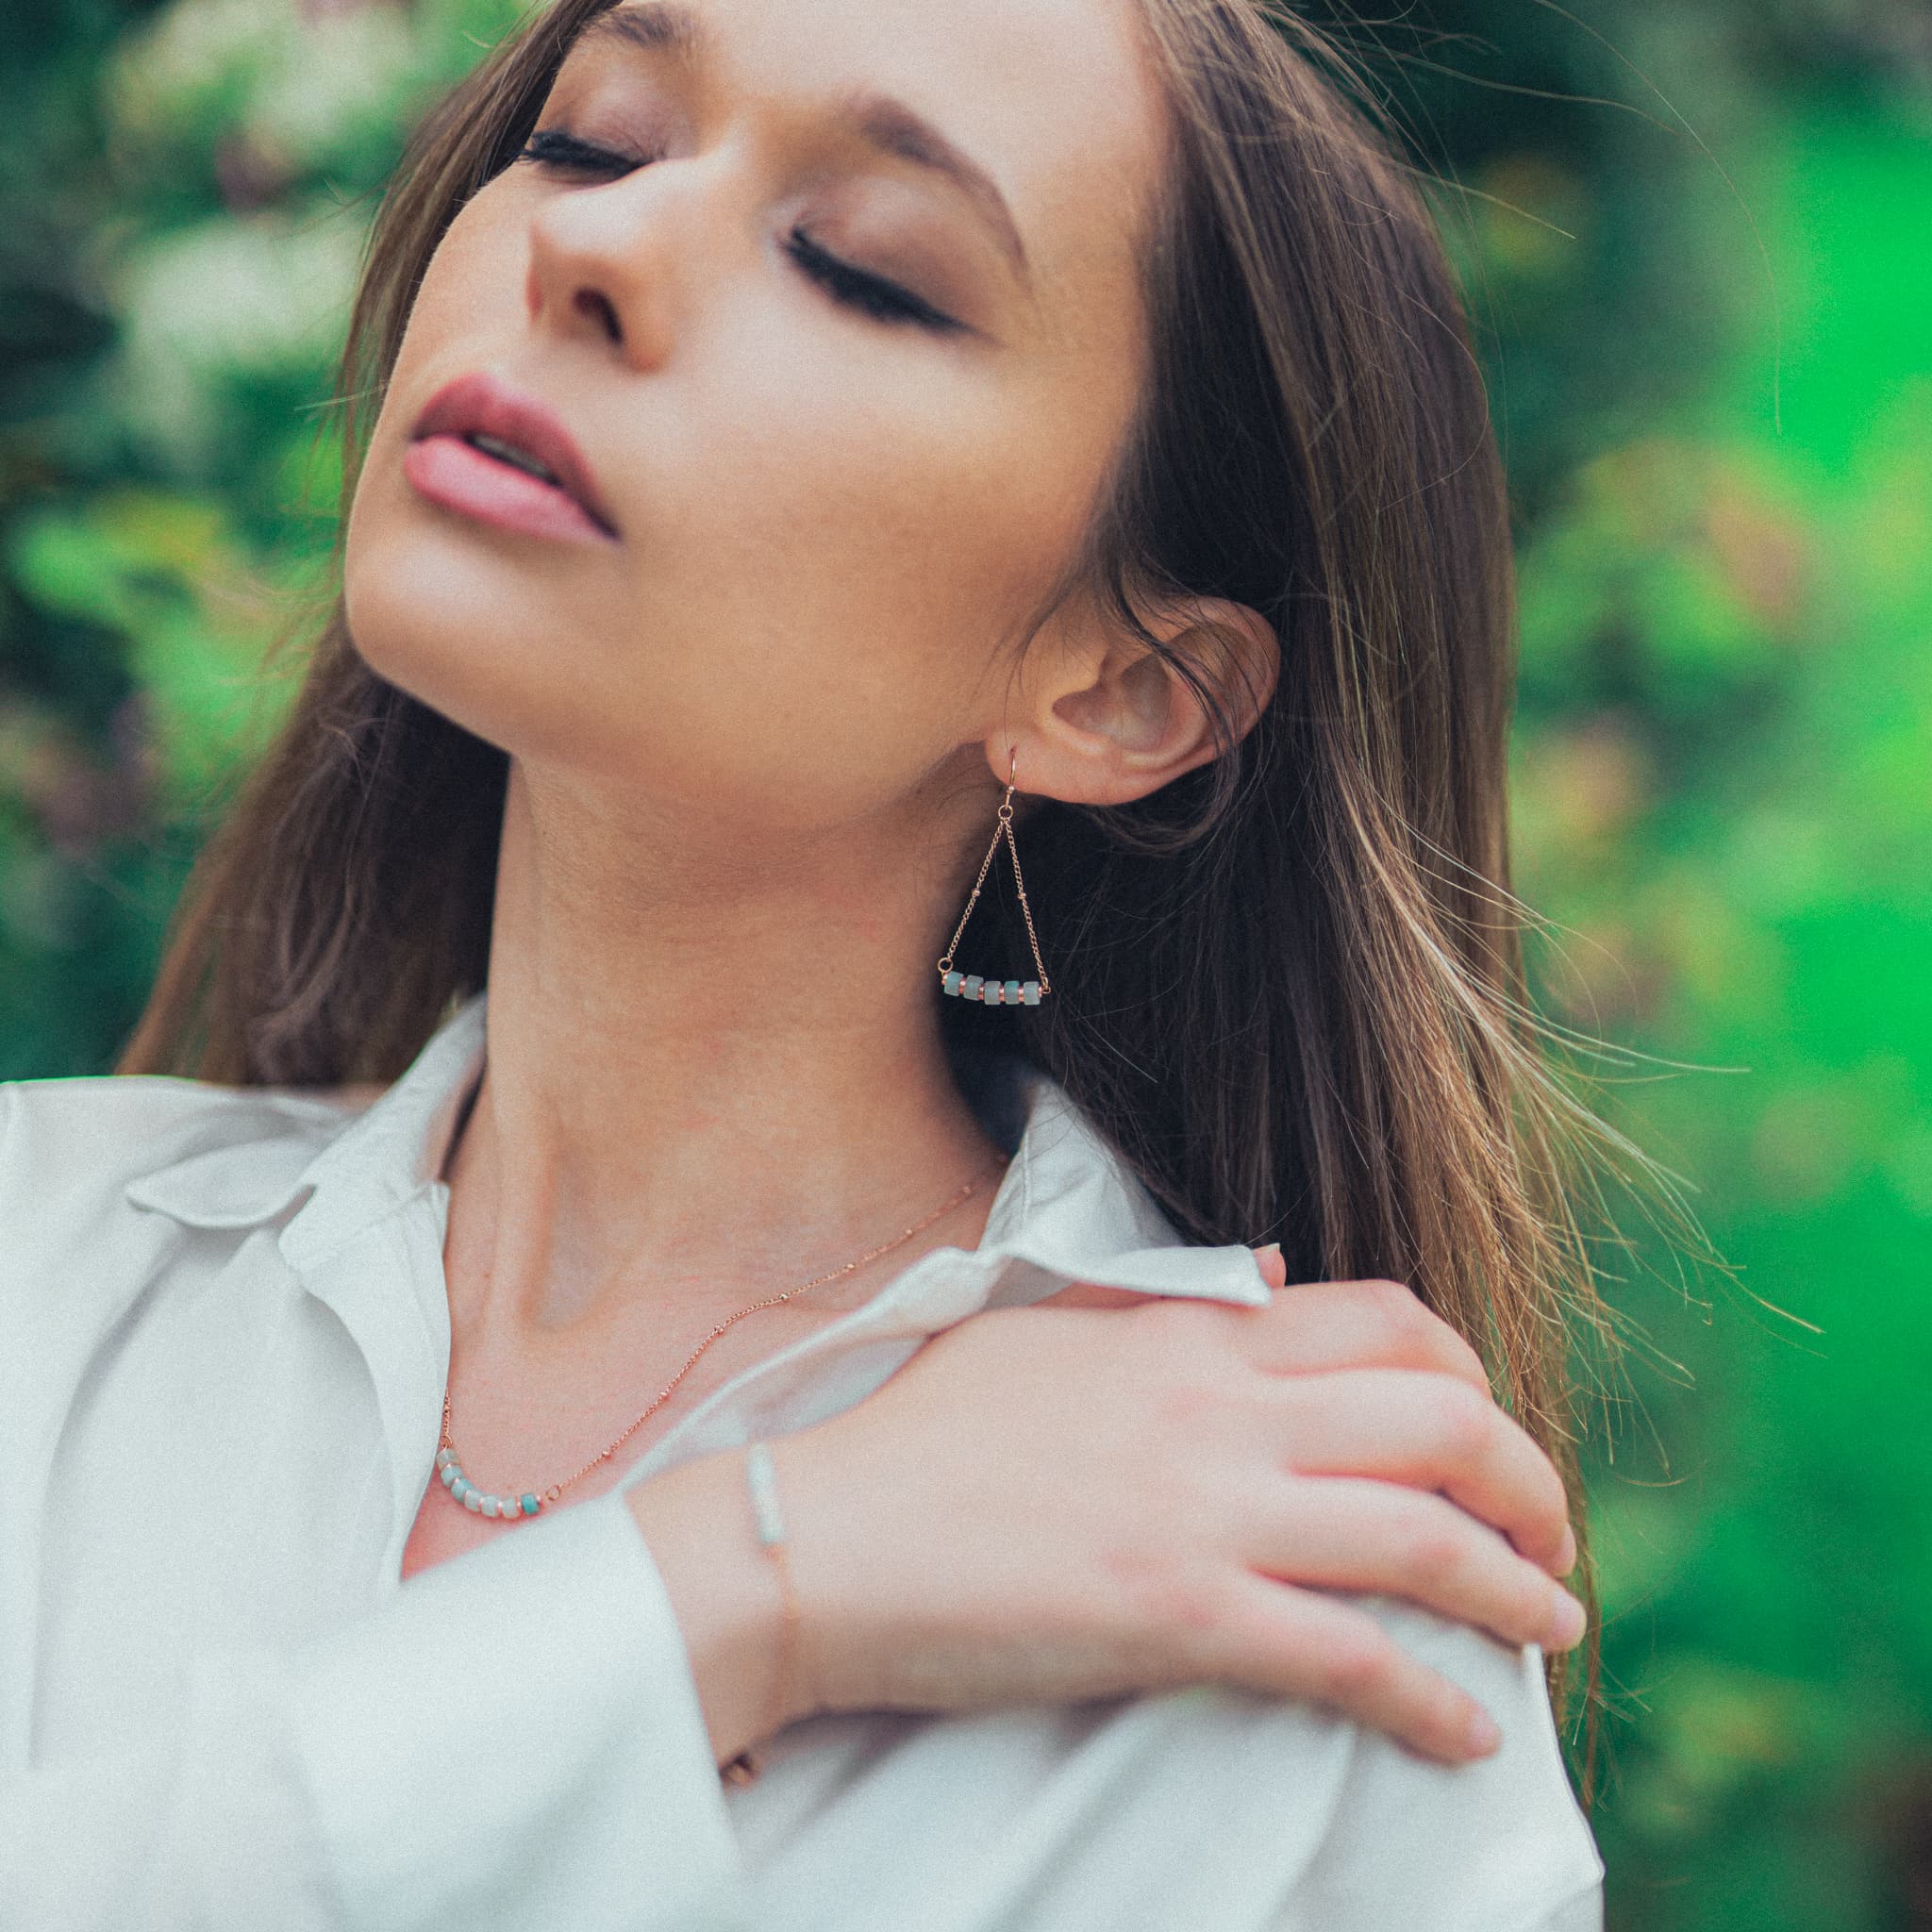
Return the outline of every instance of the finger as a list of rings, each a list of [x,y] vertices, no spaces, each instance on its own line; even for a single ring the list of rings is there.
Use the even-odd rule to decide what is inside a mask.
[[[1491,1384],[1480,1358],[1470,1343],[1402,1285],[1386,1281],[1303,1283],[1275,1295],[1267,1308],[1237,1310],[1241,1337],[1256,1366],[1276,1374],[1299,1374],[1350,1367],[1385,1366],[1434,1371],[1457,1375],[1487,1394]]]
[[[1294,1483],[1274,1500],[1257,1498],[1254,1518],[1258,1525],[1249,1567],[1282,1581],[1407,1598],[1456,1621],[1482,1627],[1510,1645],[1535,1643],[1549,1651],[1573,1648],[1582,1635],[1583,1607],[1536,1565],[1520,1556],[1502,1536],[1441,1496],[1367,1477],[1313,1477]]]
[[[1234,1586],[1221,1628],[1234,1661],[1229,1674],[1246,1686],[1328,1706],[1433,1759],[1453,1764],[1488,1754],[1496,1741],[1493,1724],[1482,1706],[1464,1690],[1411,1657],[1369,1613],[1343,1601],[1251,1574]],[[1486,1738],[1478,1739],[1477,1726],[1488,1726]]]
[[[1579,1558],[1578,1547],[1573,1527],[1566,1521],[1558,1547],[1548,1565],[1552,1574],[1558,1577],[1568,1575],[1574,1569]]]
[[[1280,1452],[1288,1465],[1305,1474],[1372,1476],[1440,1492],[1508,1538],[1530,1559],[1542,1564],[1558,1547],[1567,1521],[1567,1497],[1556,1468],[1529,1436],[1490,1399],[1449,1375],[1399,1369],[1367,1368],[1273,1379],[1264,1398],[1278,1409]]]

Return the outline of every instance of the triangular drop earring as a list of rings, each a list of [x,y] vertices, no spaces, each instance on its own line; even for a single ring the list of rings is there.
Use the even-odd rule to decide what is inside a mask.
[[[1018,754],[1009,747],[1009,778],[1005,798],[999,808],[992,841],[948,948],[937,963],[944,993],[993,1005],[1039,1005],[1051,987],[1040,953],[1021,873],[1012,828],[1012,800]],[[954,951],[974,908],[1003,834],[1011,856],[1016,884],[1039,977],[1024,981],[990,979],[978,974],[965,974],[952,968]]]

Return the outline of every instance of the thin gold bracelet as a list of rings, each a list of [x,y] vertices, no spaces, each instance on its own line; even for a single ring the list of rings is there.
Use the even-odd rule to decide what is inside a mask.
[[[800,1620],[775,1486],[775,1471],[768,1443],[760,1441],[748,1445],[744,1459],[746,1479],[753,1505],[759,1542],[769,1552],[776,1568],[782,1602],[777,1671],[762,1739],[769,1740],[782,1725],[788,1710],[787,1693],[793,1667]],[[762,1756],[749,1745],[723,1768],[721,1775],[733,1784],[750,1783],[762,1768]]]

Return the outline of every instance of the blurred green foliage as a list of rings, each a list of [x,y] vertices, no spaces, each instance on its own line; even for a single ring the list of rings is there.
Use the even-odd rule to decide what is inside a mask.
[[[1610,1924],[1628,1932],[1880,1932],[1932,1924],[1932,1491],[1915,1431],[1932,1378],[1932,14],[1908,0],[1603,0],[1583,11],[1502,0],[1446,1],[1345,29],[1419,155],[1472,297],[1518,513],[1524,649],[1515,760],[1520,889],[1553,924],[1537,959],[1541,1001],[1556,1020],[1652,1058],[1608,1063],[1603,1104],[1619,1125],[1695,1185],[1694,1207],[1737,1274],[1676,1273],[1667,1246],[1606,1254],[1639,1353],[1599,1419],[1591,1505],[1605,1569],[1611,1764],[1595,1824],[1610,1873]],[[265,641],[312,608],[339,472],[324,403],[371,207],[413,117],[518,16],[509,0],[34,0],[8,12],[9,115],[0,123],[0,1078],[103,1070],[134,1021],[193,844],[286,694],[255,675]]]

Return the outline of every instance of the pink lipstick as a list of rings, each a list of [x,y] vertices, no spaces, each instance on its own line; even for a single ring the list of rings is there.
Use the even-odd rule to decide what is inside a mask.
[[[547,407],[486,371],[461,376],[437,391],[418,420],[401,465],[408,479],[425,498],[483,522],[534,535],[572,541],[608,542],[617,536],[586,460],[559,419]]]

